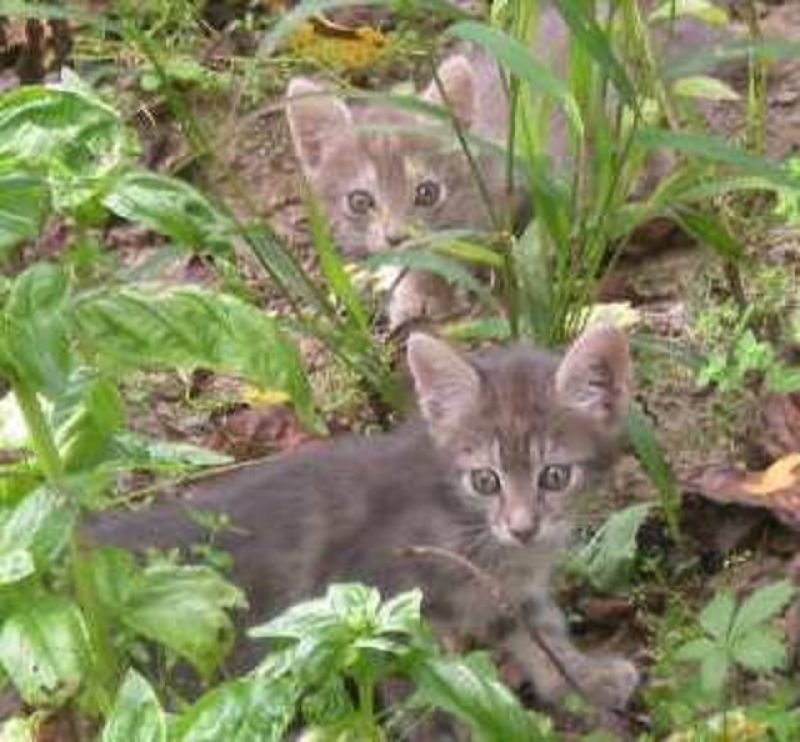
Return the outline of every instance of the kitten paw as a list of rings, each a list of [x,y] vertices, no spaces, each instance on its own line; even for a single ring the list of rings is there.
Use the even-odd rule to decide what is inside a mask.
[[[580,683],[590,699],[595,703],[610,709],[624,709],[629,703],[640,683],[640,673],[634,664],[628,660],[621,657],[612,656],[596,657],[582,669],[576,678]]]
[[[388,314],[390,332],[395,332],[412,321],[439,319],[446,316],[453,311],[455,302],[453,290],[445,281],[437,276],[411,270],[396,286],[389,301]]]

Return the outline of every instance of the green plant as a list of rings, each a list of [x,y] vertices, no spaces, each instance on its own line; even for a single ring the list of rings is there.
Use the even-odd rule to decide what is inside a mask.
[[[738,606],[732,594],[726,591],[718,592],[699,615],[699,623],[704,635],[684,643],[675,654],[676,661],[698,663],[700,671],[700,687],[711,699],[720,699],[733,671],[738,668],[757,673],[770,673],[785,667],[786,651],[781,635],[770,625],[770,621],[780,614],[796,593],[795,587],[787,581],[781,581],[758,589]]]
[[[319,740],[386,740],[388,734],[415,726],[434,710],[441,710],[468,726],[475,740],[552,740],[548,721],[525,709],[498,680],[496,671],[485,656],[478,654],[461,657],[445,655],[434,645],[420,615],[421,594],[414,590],[383,601],[376,590],[356,584],[331,585],[324,597],[298,604],[265,625],[251,630],[251,637],[270,639],[276,646],[250,675],[219,685],[179,714],[165,715],[153,689],[141,675],[130,672],[121,687],[103,733],[104,742],[143,739],[197,740],[227,738],[282,740],[293,726],[305,729],[304,738]],[[412,694],[398,705],[380,709],[376,704],[378,687],[389,678],[411,680]]]
[[[612,514],[595,533],[589,542],[573,555],[568,564],[568,569],[571,574],[589,583],[593,589],[603,592],[612,592],[628,587],[631,578],[637,550],[637,543],[636,539],[639,528],[647,517],[651,507],[649,503],[630,506]]]
[[[800,388],[800,378],[792,365],[783,361],[776,349],[794,333],[793,280],[783,270],[770,267],[752,266],[744,286],[747,292],[747,304],[743,309],[735,299],[710,301],[698,314],[692,330],[698,341],[706,351],[705,360],[698,369],[697,380],[700,385],[714,384],[719,391],[724,393],[741,392],[761,384],[767,391],[790,392]]]

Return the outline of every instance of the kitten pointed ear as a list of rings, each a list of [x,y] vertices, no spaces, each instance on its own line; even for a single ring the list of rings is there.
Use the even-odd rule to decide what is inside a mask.
[[[471,62],[464,55],[454,55],[444,60],[437,69],[437,75],[441,83],[448,104],[461,124],[468,127],[473,124],[476,112],[476,80],[475,71]],[[443,104],[442,95],[434,79],[422,95],[424,99],[434,103]]]
[[[555,386],[557,396],[561,404],[589,415],[603,423],[616,423],[625,412],[631,394],[631,364],[627,337],[623,332],[609,325],[599,325],[588,329],[574,342],[564,357],[556,373]]]
[[[407,346],[407,360],[414,380],[417,399],[422,414],[429,424],[434,435],[445,437],[452,433],[466,411],[474,408],[480,393],[480,377],[475,368],[457,352],[445,343],[425,334],[413,333],[409,338]]]
[[[341,137],[355,131],[352,114],[345,103],[333,93],[315,82],[302,77],[292,78],[288,86],[286,113],[292,140],[297,154],[306,173],[313,173],[321,164],[327,148],[337,141],[341,143]]]

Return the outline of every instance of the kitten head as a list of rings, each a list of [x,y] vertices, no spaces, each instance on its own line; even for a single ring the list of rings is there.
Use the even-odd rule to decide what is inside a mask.
[[[561,358],[520,346],[466,359],[443,342],[422,334],[411,335],[407,352],[420,409],[435,443],[452,467],[466,502],[485,515],[493,535],[501,544],[520,545],[557,540],[568,530],[572,500],[594,472],[608,464],[630,394],[630,361],[626,337],[614,328],[603,326],[586,330]]]
[[[348,105],[338,95],[303,77],[291,80],[287,93],[287,116],[293,143],[308,182],[326,210],[339,245],[345,253],[355,257],[398,246],[411,237],[442,229],[489,229],[491,220],[465,155],[458,146],[450,125],[430,116],[385,105]],[[496,96],[502,88],[496,70],[490,72],[464,55],[454,55],[437,68],[445,99],[462,126],[484,137],[491,136],[481,111],[488,103],[482,94],[492,73],[499,84],[492,86]],[[502,158],[486,155],[477,159],[493,201],[500,204],[505,196]],[[433,81],[421,97],[430,103],[443,103],[438,86]],[[495,128],[504,129],[505,105],[502,94],[497,105]]]

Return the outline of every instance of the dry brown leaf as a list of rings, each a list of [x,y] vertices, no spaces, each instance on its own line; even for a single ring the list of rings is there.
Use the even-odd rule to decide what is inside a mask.
[[[768,496],[798,485],[800,474],[797,469],[800,465],[800,453],[792,453],[777,460],[766,470],[759,474],[754,473],[749,475],[747,480],[742,484],[743,488],[747,493],[758,496]]]
[[[689,477],[685,483],[686,487],[712,500],[723,503],[765,508],[769,510],[783,522],[800,530],[800,452],[794,452],[773,463],[767,470],[760,472],[752,472],[729,466],[708,467]]]

